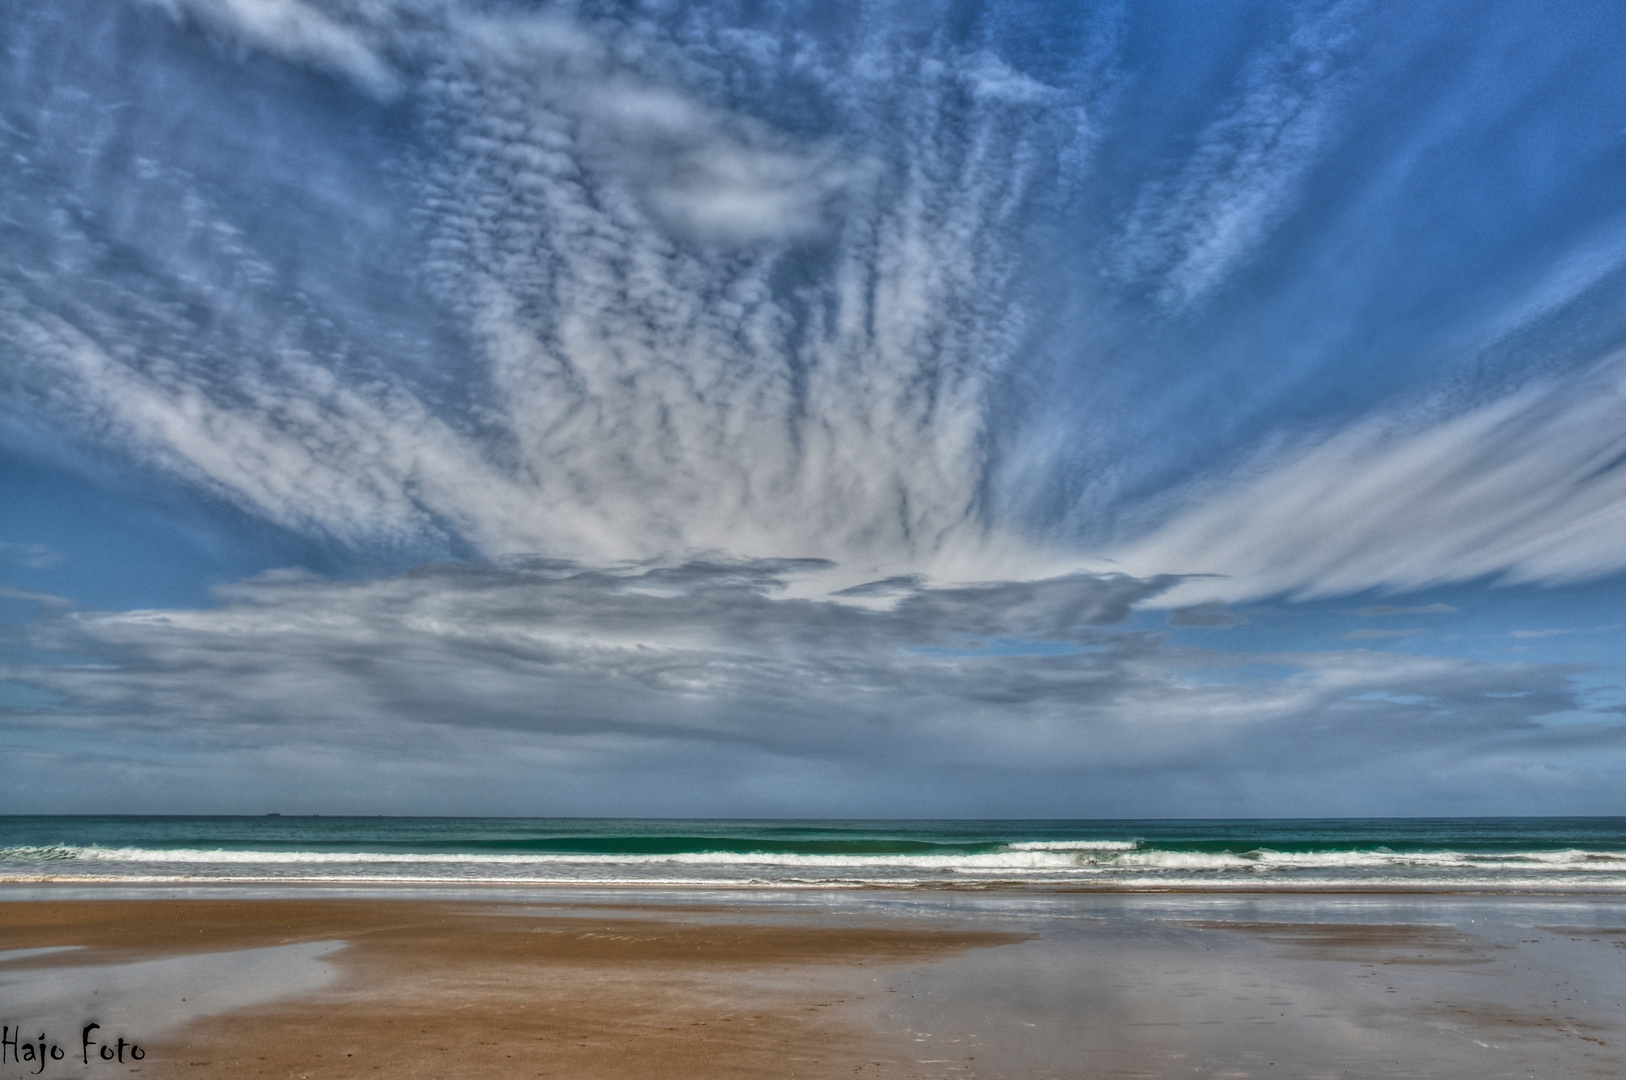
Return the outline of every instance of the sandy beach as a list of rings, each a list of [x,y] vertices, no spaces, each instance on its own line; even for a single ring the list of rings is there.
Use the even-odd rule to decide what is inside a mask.
[[[1066,1077],[1617,1076],[1626,1068],[1620,1049],[1626,1034],[1626,926],[1619,901],[1370,897],[932,896],[766,897],[740,903],[696,903],[666,895],[660,901],[289,898],[11,900],[0,905],[0,1019],[64,1047],[62,1060],[7,1062],[0,1075],[344,1078],[357,1077]],[[142,1060],[99,1060],[120,1037]],[[80,1029],[98,1021],[87,1056]]]
[[[1022,934],[907,927],[732,923],[710,910],[600,914],[505,905],[410,901],[228,901],[15,903],[0,908],[0,950],[30,950],[77,944],[83,949],[21,958],[9,967],[93,969],[181,955],[238,955],[309,942],[345,942],[342,948],[302,963],[336,967],[332,978],[289,999],[176,1025],[183,1008],[161,1025],[139,1070],[146,1076],[342,1077],[733,1076],[896,1074],[903,1062],[841,1007],[873,991],[870,972],[1024,939]]]

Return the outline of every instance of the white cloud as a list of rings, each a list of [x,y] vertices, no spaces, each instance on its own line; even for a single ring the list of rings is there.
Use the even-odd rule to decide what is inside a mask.
[[[1626,361],[1616,357],[1581,377],[1542,382],[1442,421],[1377,416],[1322,440],[1270,456],[1217,487],[1194,490],[1188,507],[1159,528],[1113,553],[1125,571],[1220,575],[1189,584],[1168,598],[1174,604],[1286,594],[1301,598],[1353,593],[1371,589],[1415,589],[1488,577],[1507,583],[1555,584],[1593,578],[1626,569],[1626,467]]]
[[[712,94],[717,72],[636,24],[572,22],[556,14],[451,16],[427,30],[346,8],[311,23],[300,5],[202,4],[195,7],[295,56],[336,26],[376,36],[416,74],[406,99],[417,122],[436,133],[408,174],[411,218],[429,246],[417,281],[472,349],[457,395],[431,389],[368,354],[382,341],[321,343],[285,329],[278,266],[258,253],[206,187],[165,172],[163,236],[116,236],[149,260],[138,288],[57,302],[16,283],[0,286],[0,331],[18,359],[0,378],[9,411],[178,475],[280,525],[362,546],[381,543],[497,556],[536,551],[603,561],[699,550],[834,558],[858,574],[921,571],[958,579],[1052,572],[1064,563],[990,523],[984,503],[989,385],[1018,351],[1024,311],[1005,234],[1031,191],[1054,178],[1062,145],[1036,150],[1029,135],[1042,126],[1053,143],[1079,138],[1077,118],[984,54],[812,55],[803,66],[845,121],[847,142],[777,128]],[[313,285],[288,303],[311,327],[332,323]],[[110,258],[102,239],[78,238],[75,259]],[[356,199],[318,205],[324,216],[369,213]],[[745,44],[736,60],[772,64]],[[177,313],[207,311],[204,328]],[[969,83],[985,89],[962,108]]]
[[[399,79],[374,46],[363,29],[334,18],[303,0],[149,0],[178,17],[184,12],[245,45],[264,50],[344,76],[378,97],[392,97],[399,89]]]
[[[559,142],[538,154],[526,154],[527,132],[514,126],[515,115],[541,108],[581,125],[570,137],[573,168],[580,168],[582,154],[609,165],[636,191],[647,210],[682,237],[727,245],[792,240],[822,230],[829,202],[862,176],[863,166],[842,160],[832,146],[801,143],[753,119],[709,105],[683,90],[642,77],[631,65],[616,60],[604,42],[559,15],[454,16],[452,22],[471,67],[506,69],[507,115],[484,134],[531,165],[545,168]],[[502,77],[488,68],[481,74],[488,90]],[[482,105],[499,104],[483,96]]]
[[[593,23],[550,13],[450,15],[425,30],[379,6],[188,0],[184,10],[300,62],[339,63],[349,46],[401,59],[402,110],[433,134],[399,179],[429,253],[417,282],[458,343],[419,362],[446,365],[450,392],[381,357],[399,338],[281,333],[284,301],[312,326],[331,313],[280,294],[280,270],[182,168],[161,169],[146,202],[103,215],[104,242],[49,235],[64,265],[114,265],[121,250],[143,252],[142,281],[119,292],[98,277],[80,290],[29,285],[22,273],[0,285],[0,336],[11,351],[0,381],[9,423],[53,424],[77,445],[96,443],[187,480],[287,528],[345,541],[498,557],[536,551],[600,562],[700,551],[835,559],[831,588],[915,572],[950,581],[1055,574],[1079,558],[1017,535],[1020,498],[989,508],[1021,483],[989,469],[999,449],[999,379],[1021,360],[1032,313],[1017,283],[1022,204],[1051,196],[1090,139],[1080,106],[989,53],[871,43],[846,56],[804,42],[717,33],[698,49],[608,15]],[[1561,582],[1620,570],[1620,381],[1607,364],[1581,389],[1545,384],[1442,421],[1385,416],[1260,459],[1228,480],[1194,488],[1163,526],[1106,554],[1138,575],[1209,573],[1157,602],[1188,610],[1175,623],[1229,618],[1203,605],[1279,593],[1314,596],[1470,580]],[[1206,296],[1285,212],[1339,93],[1352,9],[1344,4],[1308,17],[1289,42],[1248,69],[1233,109],[1213,125],[1177,184],[1146,196],[1131,225],[1175,299]],[[789,67],[835,121],[807,131],[759,117],[725,79],[765,79]],[[1558,275],[1550,292],[1561,299],[1597,280],[1598,256]],[[316,203],[325,220],[369,211],[358,198]],[[68,221],[74,193],[30,218]],[[1044,436],[1061,441],[1087,422],[1073,415]],[[118,232],[151,217],[154,233]]]
[[[994,55],[984,52],[970,58],[964,69],[963,78],[972,92],[980,98],[1020,104],[1066,104],[1066,94],[1015,69]]]
[[[348,388],[316,364],[290,357],[270,380],[248,371],[235,378],[227,394],[176,365],[159,362],[138,366],[118,359],[67,322],[16,303],[0,307],[0,327],[28,352],[24,367],[32,389],[58,418],[100,430],[103,436],[136,448],[154,462],[296,531],[321,530],[345,540],[411,542],[433,528],[433,513],[474,528],[471,518],[487,500],[523,503],[522,495],[448,426],[430,416],[420,402],[386,388]]]

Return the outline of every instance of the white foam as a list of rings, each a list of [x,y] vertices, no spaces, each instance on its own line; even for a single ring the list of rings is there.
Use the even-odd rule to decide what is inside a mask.
[[[1547,883],[1584,880],[1588,887],[1614,887],[1626,870],[1626,853],[1574,849],[1496,853],[1402,852],[1383,850],[1284,852],[1261,848],[1237,853],[1146,849],[1130,841],[1022,841],[992,852],[947,854],[804,854],[753,852],[691,852],[652,854],[609,854],[542,852],[473,853],[356,851],[344,852],[98,847],[17,848],[0,851],[0,880],[249,881],[477,881],[600,882],[621,878],[645,882],[833,882],[892,884],[953,880],[1087,881],[1124,886],[1154,882],[1161,886],[1267,880],[1299,886],[1321,881],[1374,886],[1388,881],[1466,883],[1513,887],[1514,880]]]
[[[1033,841],[1008,844],[1006,850],[1019,851],[1099,852],[1134,851],[1140,846],[1137,841]]]

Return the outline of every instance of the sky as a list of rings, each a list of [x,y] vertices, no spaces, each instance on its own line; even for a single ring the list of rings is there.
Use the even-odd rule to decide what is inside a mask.
[[[1606,2],[876,2],[411,0],[0,0],[0,812],[872,817],[1092,817],[1626,814],[1626,7]]]

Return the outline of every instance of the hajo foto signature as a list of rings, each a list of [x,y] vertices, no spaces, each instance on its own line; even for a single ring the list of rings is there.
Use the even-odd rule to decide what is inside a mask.
[[[0,1025],[0,1063],[32,1064],[34,1075],[42,1074],[48,1062],[64,1060],[66,1053],[60,1045],[49,1042],[43,1032],[37,1038],[25,1041],[22,1027],[13,1028],[9,1025]],[[82,1029],[81,1046],[82,1064],[91,1064],[93,1048],[99,1060],[123,1063],[142,1060],[146,1056],[143,1048],[121,1036],[113,1042],[102,1042],[92,1039],[91,1033],[100,1029],[100,1024],[90,1023]]]

